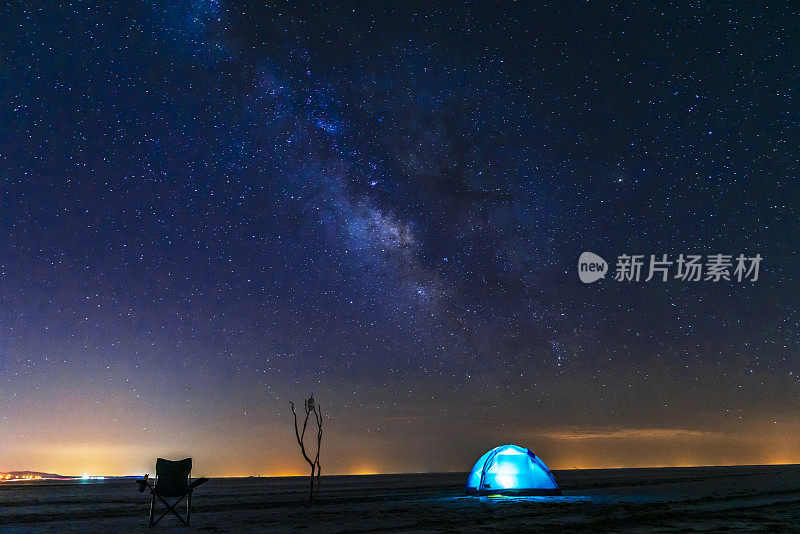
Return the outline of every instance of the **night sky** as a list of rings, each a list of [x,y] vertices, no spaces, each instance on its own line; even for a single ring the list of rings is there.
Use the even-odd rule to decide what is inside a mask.
[[[306,473],[294,437],[289,406],[314,392],[326,413],[322,473],[466,471],[483,452],[505,442],[529,447],[554,468],[800,462],[800,255],[800,11],[788,3],[709,3],[654,7],[601,4],[351,4],[183,2],[153,0],[118,4],[3,2],[0,22],[0,470],[30,469],[67,474],[130,474],[151,471],[156,457],[194,456],[197,475],[277,475]],[[614,281],[613,264],[620,254],[719,254],[763,256],[758,281]],[[576,261],[584,250],[608,259],[613,274],[591,285],[579,282]]]

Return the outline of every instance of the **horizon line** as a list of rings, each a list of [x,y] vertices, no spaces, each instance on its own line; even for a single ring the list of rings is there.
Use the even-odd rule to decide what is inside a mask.
[[[680,465],[657,465],[628,467],[624,466],[578,468],[580,467],[550,469],[555,472],[585,471],[629,470],[644,469],[689,469],[704,468],[755,467],[800,466],[800,462],[777,462],[779,463],[731,464],[702,464]],[[48,478],[39,480],[50,480],[69,479],[95,481],[99,478],[109,479],[114,478],[130,478],[141,477],[145,474],[101,475],[89,475],[88,479],[83,475],[65,475],[50,472],[21,469],[0,471],[0,474],[21,473],[38,473],[55,475],[60,478]],[[323,475],[321,477],[345,477],[388,476],[415,475],[458,474],[470,473],[469,469],[462,471],[419,471],[397,472],[351,473],[334,473]],[[245,478],[306,478],[310,475],[298,474],[291,475],[219,475],[207,477],[212,479]],[[5,483],[19,481],[24,481],[24,479],[8,479],[0,482]]]

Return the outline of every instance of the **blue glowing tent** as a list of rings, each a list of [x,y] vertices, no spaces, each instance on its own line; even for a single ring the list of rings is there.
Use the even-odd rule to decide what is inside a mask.
[[[467,480],[466,494],[473,495],[560,495],[561,492],[551,472],[544,462],[528,449],[513,445],[504,445],[495,448],[484,454],[475,464]]]

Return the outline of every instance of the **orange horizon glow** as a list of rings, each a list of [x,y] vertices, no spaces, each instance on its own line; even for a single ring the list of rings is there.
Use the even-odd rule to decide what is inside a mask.
[[[323,442],[322,475],[351,475],[468,472],[481,455],[495,446],[512,443],[529,448],[554,470],[767,465],[800,464],[800,441],[796,440],[797,418],[774,417],[741,421],[726,427],[653,427],[565,426],[527,427],[509,430],[491,425],[478,430],[452,422],[439,426],[439,433],[431,433],[428,424],[410,425],[403,419],[385,421],[383,433],[367,433],[345,423],[330,426]],[[154,474],[156,457],[176,459],[190,457],[194,459],[192,475],[196,477],[307,477],[308,467],[300,454],[292,427],[281,420],[267,420],[245,429],[224,425],[191,433],[170,432],[171,419],[160,426],[151,419],[152,431],[144,432],[130,431],[131,425],[120,425],[118,431],[97,425],[88,417],[78,417],[72,419],[76,424],[44,428],[26,440],[0,442],[0,472],[25,471],[73,476],[140,476],[146,473]]]
[[[786,466],[800,465],[800,460],[794,459],[782,461],[772,461],[760,463],[710,464],[656,464],[650,465],[638,464],[622,465],[618,464],[564,467],[552,467],[553,471],[611,470],[622,469],[658,469],[681,468],[728,467]],[[460,474],[469,472],[469,468],[463,470],[429,471],[392,471],[356,470],[341,472],[332,472],[321,476],[369,476],[392,475],[443,474]],[[212,478],[307,478],[308,474],[295,473],[291,474],[267,473],[263,474],[221,474],[213,475]],[[36,475],[15,476],[0,471],[0,483],[9,482],[35,480],[58,480],[62,478],[49,478]],[[126,473],[124,474],[96,474],[88,475],[90,479],[102,479],[106,477],[132,477],[143,476],[143,473]],[[78,480],[87,477],[87,475],[78,475],[62,474],[59,476]]]
[[[621,463],[593,464],[578,462],[569,462],[573,465],[548,464],[553,471],[609,470],[622,469],[648,469],[681,468],[769,466],[794,465],[800,465],[800,459],[785,459],[756,462],[730,463],[722,464],[700,463],[677,463],[673,464],[661,463],[648,464],[640,463],[619,464]],[[412,475],[416,474],[453,473],[468,473],[473,465],[469,465],[460,470],[398,471],[362,469],[324,473],[321,477],[338,476]],[[250,477],[265,478],[304,478],[310,475],[296,472],[276,473],[267,472],[263,473],[209,473],[202,475],[192,475],[193,477],[206,476],[213,478],[246,478]],[[66,471],[51,470],[59,476],[52,479],[68,478],[77,480],[89,478],[94,479],[121,477],[137,477],[144,476],[145,472],[132,473],[120,472],[111,473],[101,472],[85,475],[74,474]],[[29,480],[48,480],[52,478],[39,476],[16,476],[0,473],[0,483]],[[52,471],[50,470],[37,471],[43,473]]]

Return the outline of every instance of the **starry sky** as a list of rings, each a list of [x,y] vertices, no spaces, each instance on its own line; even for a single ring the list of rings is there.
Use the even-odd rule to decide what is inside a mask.
[[[290,405],[314,392],[326,415],[321,467],[324,473],[467,471],[483,451],[505,442],[529,447],[555,468],[800,462],[800,327],[798,263],[800,181],[800,12],[788,3],[691,2],[687,4],[487,3],[242,3],[208,0],[96,3],[76,1],[38,6],[13,0],[0,6],[0,466],[70,474],[130,474],[151,471],[156,456],[194,456],[197,475],[303,475],[306,468],[294,442]],[[576,261],[582,251],[593,251],[612,263],[619,254],[760,254],[764,259],[756,282],[579,282]]]

